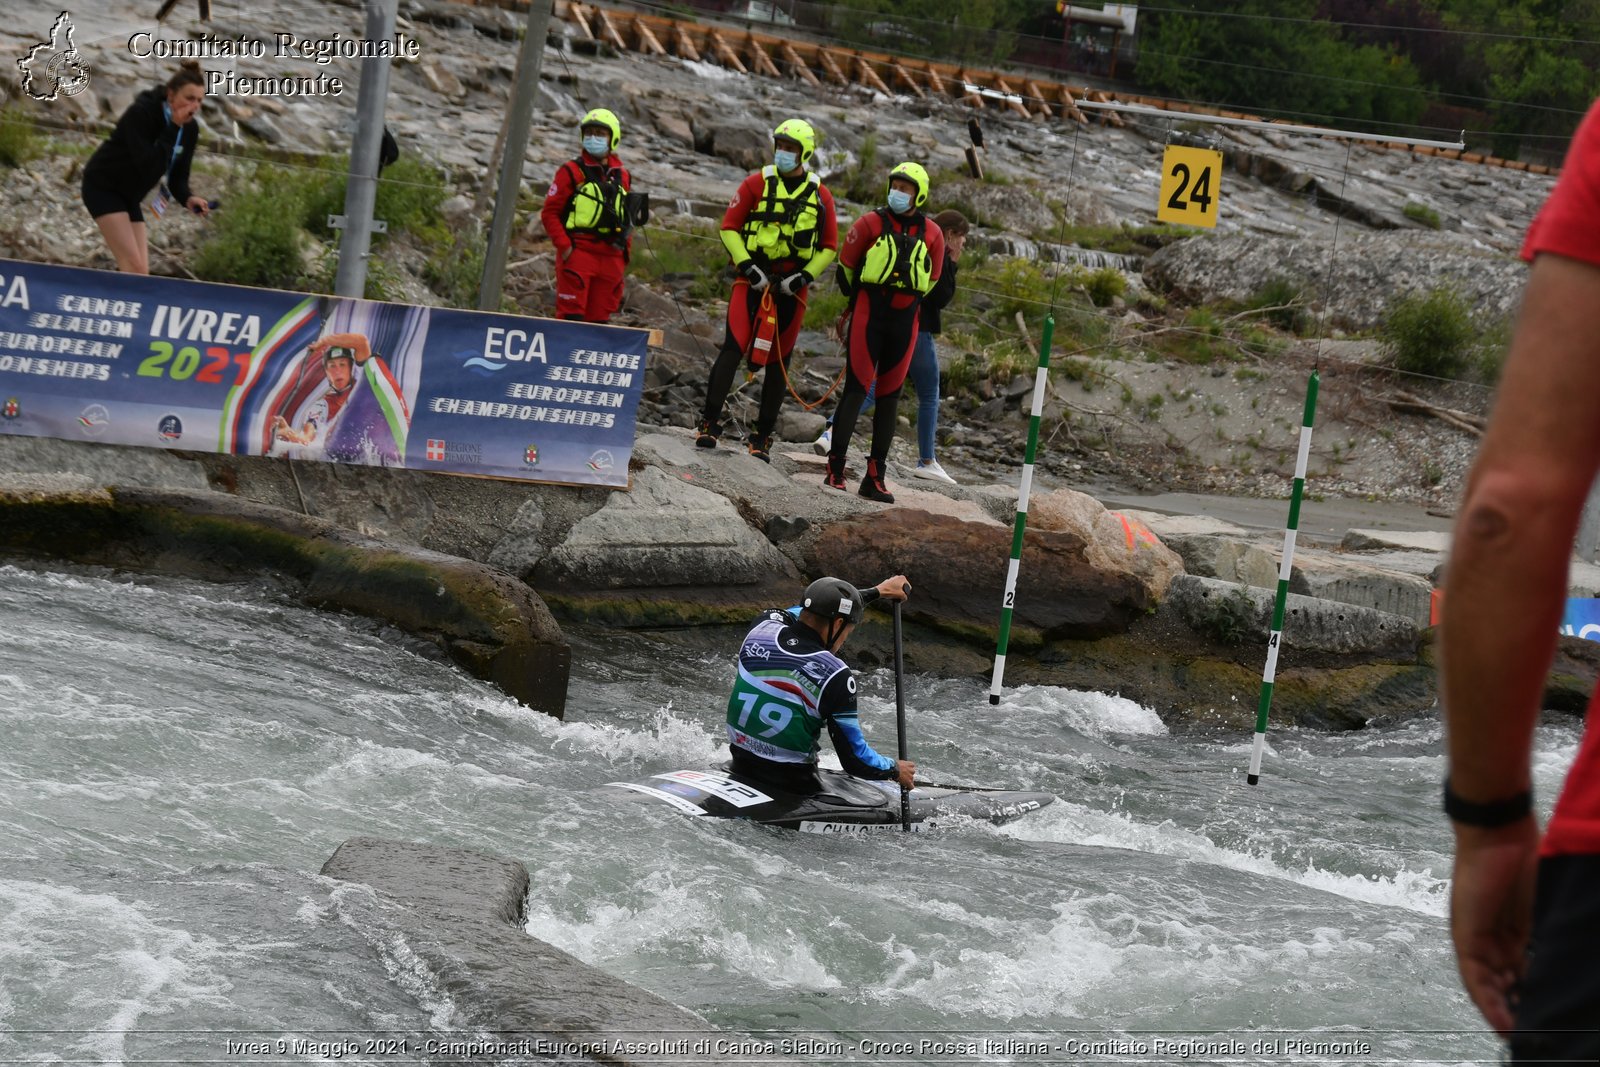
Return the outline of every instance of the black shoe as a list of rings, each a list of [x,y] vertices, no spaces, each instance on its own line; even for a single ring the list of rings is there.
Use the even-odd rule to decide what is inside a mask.
[[[845,464],[844,457],[836,457],[829,454],[827,461],[827,468],[825,476],[825,486],[843,491],[847,490],[844,475],[844,468]]]
[[[885,483],[882,463],[876,459],[868,459],[867,471],[862,480],[858,493],[861,496],[871,500],[887,503],[894,503],[894,497],[888,490]]]
[[[771,434],[752,434],[746,439],[750,455],[764,462],[770,463]]]
[[[702,420],[697,429],[697,434],[695,443],[697,447],[706,448],[715,448],[722,433],[721,424],[710,420]]]

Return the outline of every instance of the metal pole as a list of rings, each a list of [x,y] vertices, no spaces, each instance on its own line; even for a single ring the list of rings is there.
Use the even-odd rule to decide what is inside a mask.
[[[1045,318],[1033,397],[1028,439],[1015,517],[1012,549],[1006,577],[999,634],[989,697],[990,705],[998,705],[1003,678],[1023,542],[1045,392],[1048,381],[1049,359],[1053,336],[1054,318],[1052,313]]]
[[[507,120],[494,209],[486,249],[478,302],[478,310],[499,310],[509,242],[521,181],[552,5],[551,0],[532,0],[529,7],[528,22],[520,48],[515,82]]]
[[[1287,522],[1267,655],[1259,701],[1256,728],[1247,776],[1247,784],[1258,785],[1268,718],[1281,639],[1302,497],[1308,464],[1315,410],[1320,380],[1319,373],[1314,370],[1309,378],[1291,498],[1291,506]]]
[[[905,762],[908,758],[905,717],[902,621],[902,601],[896,600],[893,605],[894,664],[897,712],[897,739],[898,759]],[[910,832],[909,790],[902,786],[900,791],[902,832]]]
[[[351,155],[344,210],[344,230],[341,238],[335,284],[335,295],[360,298],[364,295],[376,194],[376,186],[391,59],[371,56],[362,61],[357,107],[357,125]],[[365,39],[374,42],[394,41],[397,0],[367,0]]]

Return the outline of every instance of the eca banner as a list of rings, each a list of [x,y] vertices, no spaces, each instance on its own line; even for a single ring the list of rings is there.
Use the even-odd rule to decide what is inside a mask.
[[[1600,641],[1600,599],[1590,598],[1569,598],[1567,601],[1560,633],[1567,636],[1575,636],[1587,640]]]
[[[165,448],[364,464],[569,484],[625,487],[648,350],[645,330],[359,300],[0,260],[0,433]]]

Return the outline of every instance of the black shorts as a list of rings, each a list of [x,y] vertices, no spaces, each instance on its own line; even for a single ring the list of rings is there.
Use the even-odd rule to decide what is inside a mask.
[[[120,212],[126,212],[132,222],[143,222],[144,218],[138,198],[129,198],[126,194],[97,185],[85,182],[81,191],[82,199],[91,217],[97,219],[105,215]]]
[[[1539,864],[1528,970],[1519,988],[1520,1000],[1511,1046],[1514,1064],[1600,1062],[1600,890],[1600,855],[1569,855],[1544,858]]]

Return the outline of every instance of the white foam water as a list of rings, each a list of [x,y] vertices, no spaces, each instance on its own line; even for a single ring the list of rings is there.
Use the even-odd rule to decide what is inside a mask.
[[[909,746],[925,780],[1051,790],[1057,803],[1005,828],[965,821],[933,834],[827,837],[694,817],[603,783],[722,762],[729,659],[650,637],[574,629],[574,673],[566,722],[533,712],[367,623],[303,610],[258,592],[0,566],[7,745],[0,749],[0,833],[9,861],[0,878],[0,1058],[40,1058],[28,1031],[66,1027],[79,1059],[123,1060],[212,1057],[215,1042],[156,1032],[186,1021],[214,1029],[253,1023],[295,1032],[342,1027],[452,1030],[471,1011],[395,928],[371,892],[314,874],[345,838],[365,834],[461,845],[523,860],[531,871],[525,931],[737,1031],[795,1030],[847,1039],[906,1027],[926,1034],[1221,1032],[1276,1027],[1397,1033],[1378,1049],[1423,1062],[1486,1059],[1496,1048],[1458,989],[1444,923],[1451,841],[1435,806],[1441,738],[1436,715],[1347,735],[1274,730],[1268,777],[1255,789],[1241,783],[1248,737],[1169,728],[1154,711],[1118,696],[1028,685],[990,708],[981,681],[907,677]],[[892,677],[881,669],[862,676],[864,730],[880,751],[894,751]],[[1536,759],[1541,797],[1552,796],[1578,732],[1542,725]]]

